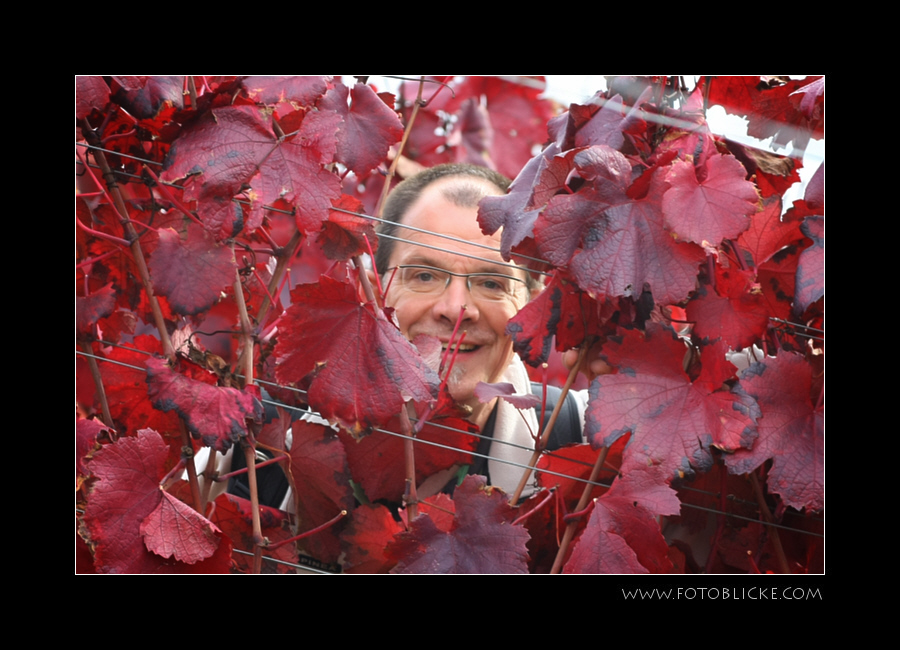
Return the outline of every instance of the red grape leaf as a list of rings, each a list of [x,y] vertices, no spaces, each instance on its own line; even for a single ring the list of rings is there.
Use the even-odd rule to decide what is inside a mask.
[[[757,186],[763,198],[773,198],[776,194],[779,198],[795,183],[800,182],[799,170],[803,167],[802,159],[777,154],[726,139],[724,143],[728,149],[745,167],[750,178],[755,175]]]
[[[328,89],[333,79],[331,76],[249,76],[242,80],[241,84],[251,98],[266,104],[276,104],[282,101],[286,101],[308,107],[312,106]]]
[[[274,406],[278,415],[271,420],[263,425],[261,430],[256,437],[258,443],[266,448],[278,451],[282,451],[287,448],[286,435],[291,429],[291,415],[289,410],[280,406]]]
[[[576,194],[558,196],[551,199],[542,217],[535,227],[534,234],[540,251],[551,262],[559,266],[566,265],[577,249],[583,237],[603,219],[604,211],[613,206],[628,203],[625,192],[631,180],[631,165],[621,153],[604,145],[582,150],[574,157],[575,166],[584,178],[595,182],[585,184]]]
[[[642,117],[639,106],[650,98],[651,88],[647,87],[644,91],[640,99],[625,113],[621,96],[617,95],[605,101],[600,109],[592,116],[590,120],[579,129],[575,136],[575,146],[579,147],[595,145],[605,145],[617,150],[621,150],[624,144],[624,133],[641,133],[646,130],[646,124]]]
[[[813,175],[808,184],[804,196],[804,200],[807,206],[817,214],[824,215],[825,190],[824,185],[824,161]]]
[[[112,416],[117,429],[121,433],[133,433],[140,428],[150,428],[162,432],[176,431],[178,426],[177,415],[163,413],[152,406],[147,394],[146,372],[129,366],[143,367],[147,360],[147,353],[162,353],[158,339],[148,335],[140,335],[133,340],[135,348],[125,347],[114,347],[105,357],[117,363],[100,363],[100,370],[107,393],[107,398]]]
[[[546,123],[553,115],[552,103],[548,99],[540,97],[544,81],[542,77],[533,78],[523,77],[523,83],[513,83],[496,77],[482,77],[476,81],[485,96],[493,133],[490,155],[498,171],[512,179],[531,157],[533,146],[543,144],[547,140]],[[538,87],[532,87],[531,81],[536,81]]]
[[[746,116],[752,112],[754,99],[759,92],[759,88],[763,83],[758,76],[716,76],[711,79],[709,94],[709,103],[720,105],[730,114]]]
[[[730,474],[722,463],[716,463],[710,471],[697,475],[691,480],[686,480],[679,485],[678,496],[682,506],[680,516],[668,517],[664,525],[664,532],[668,537],[668,542],[701,533],[708,525],[721,504],[721,494],[728,494],[729,502],[728,512],[751,521],[758,517],[757,501],[748,477]],[[708,548],[696,548],[698,554],[707,552]],[[730,525],[744,525],[742,521],[733,521]],[[693,557],[694,549],[688,549],[688,554]],[[696,558],[698,562],[705,562],[705,558]]]
[[[75,80],[76,82],[76,109],[75,113],[76,119],[81,119],[87,117],[93,109],[103,110],[109,100],[109,95],[110,89],[101,76],[92,76],[78,75]]]
[[[511,184],[507,194],[503,196],[486,196],[479,202],[478,221],[484,234],[492,234],[502,228],[501,237],[501,252],[503,259],[510,261],[511,251],[525,239],[532,236],[533,226],[543,204],[534,205],[533,198],[535,187],[541,178],[541,173],[547,166],[549,161],[559,149],[553,144],[530,160]]]
[[[454,502],[448,494],[442,493],[437,493],[420,502],[420,511],[424,508],[434,524],[438,529],[444,532],[449,532],[455,527],[455,517],[456,507]],[[399,513],[404,524],[408,526],[408,519],[407,515],[408,511],[404,509]]]
[[[376,235],[373,221],[342,211],[332,210],[317,236],[317,243],[322,249],[328,259],[346,261],[353,257],[367,253],[369,249],[366,243],[367,238],[373,252],[377,249],[378,239]],[[365,209],[360,201],[343,193],[339,200],[333,201],[334,207],[359,213],[365,213]]]
[[[215,386],[193,379],[172,370],[164,359],[152,358],[146,361],[148,394],[155,408],[165,412],[175,411],[184,419],[189,431],[196,437],[201,439],[204,445],[211,446],[223,454],[233,444],[249,434],[247,420],[253,420],[259,423],[263,422],[263,409],[259,400],[247,390],[243,391],[232,388]]]
[[[399,561],[391,573],[465,574],[488,573],[527,573],[527,543],[529,536],[525,528],[511,525],[517,511],[509,505],[506,495],[500,490],[488,487],[484,477],[468,476],[453,494],[456,510],[455,526],[448,532],[441,531],[425,513],[412,521],[408,531],[400,533],[388,549],[389,556]]]
[[[536,468],[536,479],[540,487],[549,488],[556,486],[567,507],[573,508],[581,497],[585,484],[581,479],[588,480],[599,453],[589,444],[576,444],[566,446],[551,452],[544,452],[538,461]],[[630,436],[626,435],[618,440],[609,450],[606,460],[596,482],[610,485],[617,476],[622,460],[622,453]],[[608,488],[596,486],[592,490],[592,499],[606,492]],[[544,473],[539,470],[546,470],[557,474]]]
[[[76,297],[76,329],[79,334],[86,334],[90,333],[92,325],[100,319],[112,313],[115,306],[116,295],[111,282],[100,289],[92,292],[90,296],[84,297]]]
[[[506,331],[513,339],[514,349],[525,362],[535,367],[548,360],[554,338],[556,337],[557,349],[564,350],[579,346],[587,336],[600,335],[602,322],[601,305],[567,279],[565,275],[557,272],[538,297],[532,300],[509,321]]]
[[[824,295],[824,217],[812,215],[806,217],[800,231],[813,241],[813,245],[802,252],[799,259],[796,278],[796,311],[801,314],[811,304]]]
[[[315,232],[327,217],[332,198],[340,196],[340,180],[322,166],[332,162],[335,149],[334,135],[340,122],[339,116],[314,110],[305,115],[299,131],[281,139],[271,131],[271,119],[252,106],[232,106],[216,109],[185,129],[170,151],[162,178],[168,181],[199,175],[185,192],[186,200],[199,200],[198,211],[220,239],[234,236],[245,227],[242,211],[232,205],[232,198],[248,184],[254,189],[251,197],[268,206],[281,198],[296,206],[298,226],[306,232]]]
[[[803,115],[809,122],[815,138],[820,139],[824,137],[824,88],[825,82],[824,77],[817,77],[789,95],[790,100],[796,104]]]
[[[710,131],[707,123],[700,113],[691,115],[684,121],[686,115],[682,113],[675,118],[676,123],[680,124],[681,128],[674,126],[665,131],[665,135],[649,157],[648,161],[663,167],[662,161],[666,160],[670,162],[677,158],[683,160],[692,160],[696,166],[704,166],[709,157],[720,153],[717,146],[717,141]]]
[[[824,102],[816,84],[822,77],[808,77],[803,80],[789,80],[785,84],[761,90],[753,99],[752,111],[748,117],[748,134],[762,140],[772,137],[774,145],[785,145],[793,140],[795,150],[805,149],[810,137],[824,138],[823,106]],[[807,91],[811,91],[811,97],[804,96]],[[796,96],[795,91],[803,91]]]
[[[727,354],[731,348],[724,341],[718,340],[711,344],[703,347],[702,366],[699,373],[694,381],[697,385],[705,384],[711,392],[722,387],[724,383],[736,379],[737,366],[727,358]]]
[[[658,467],[633,464],[622,466],[623,476],[617,480],[610,490],[594,502],[594,507],[585,530],[577,540],[571,556],[563,569],[565,573],[615,573],[619,574],[646,573],[668,573],[672,568],[667,546],[659,527],[657,516],[679,513],[680,505],[675,491],[665,485],[665,476],[660,474]]]
[[[403,134],[403,127],[396,113],[367,85],[357,83],[351,91],[342,84],[336,84],[318,104],[319,110],[328,113],[332,112],[344,119],[337,132],[337,146],[336,159],[358,175],[367,173],[387,157],[388,148],[400,141]],[[348,107],[347,102],[348,92],[351,96],[352,105]]]
[[[137,316],[133,312],[119,309],[113,312],[110,316],[100,319],[98,323],[104,340],[108,341],[117,342],[123,338],[123,335],[133,335],[138,324]]]
[[[609,446],[628,431],[634,432],[625,453],[625,460],[637,457],[648,465],[660,465],[671,479],[692,473],[692,468],[706,471],[713,463],[708,447],[713,444],[727,445],[728,440],[751,440],[753,424],[745,404],[739,397],[726,394],[723,399],[716,395],[706,381],[692,383],[682,367],[686,347],[673,333],[654,323],[649,323],[645,335],[636,330],[625,330],[619,342],[611,337],[603,349],[609,362],[618,368],[617,374],[599,376],[591,383],[586,418],[585,432],[594,447]]]
[[[376,431],[356,441],[342,431],[340,435],[345,447],[350,468],[355,480],[360,483],[370,501],[382,499],[395,502],[400,501],[404,493],[406,475],[404,460],[404,439],[398,435]],[[477,439],[466,432],[477,432],[476,426],[463,420],[452,418],[441,418],[433,425],[430,421],[417,436],[415,450],[416,479],[417,485],[438,472],[456,465],[470,464],[473,458],[467,452],[477,448]],[[398,417],[383,428],[387,431],[400,432]],[[444,446],[433,445],[428,442],[434,442]]]
[[[165,473],[164,466],[168,453],[168,447],[156,431],[143,429],[134,437],[121,438],[114,444],[105,446],[95,454],[89,465],[90,470],[99,480],[93,485],[85,511],[85,523],[94,551],[94,560],[97,571],[103,573],[226,572],[230,569],[231,542],[226,538],[220,536],[215,553],[207,559],[190,565],[152,553],[145,547],[141,532],[142,522],[158,508],[163,497],[159,482]]]
[[[802,80],[793,80],[777,77],[761,78],[757,76],[717,77],[711,88],[710,103],[721,104],[727,112],[748,117],[748,134],[762,140],[773,136],[775,145],[783,145],[793,140],[795,150],[801,150],[805,148],[810,136],[824,138],[824,77],[808,77]]]
[[[452,161],[452,152],[446,145],[447,139],[443,132],[444,120],[439,116],[425,109],[418,112],[404,148],[404,155],[409,158],[426,167]],[[404,117],[408,118],[408,111],[404,111]]]
[[[241,550],[252,551],[254,547],[251,503],[247,500],[231,494],[221,494],[215,501],[215,506],[210,518],[233,542]],[[273,544],[296,536],[291,528],[290,516],[286,513],[260,504],[260,522],[263,536]],[[286,544],[273,550],[268,548],[264,554],[282,561],[296,564],[298,559],[296,547],[292,544]],[[234,554],[234,560],[238,569],[246,573],[251,573],[252,559],[242,554]],[[293,568],[280,564],[263,562],[263,572],[280,573],[294,573]]]
[[[746,392],[757,400],[762,416],[758,422],[759,438],[751,450],[740,450],[725,459],[730,471],[737,474],[752,471],[769,458],[774,458],[768,477],[768,486],[770,491],[780,494],[786,504],[799,510],[806,508],[820,510],[824,508],[824,407],[821,401],[821,386],[814,388],[811,365],[801,355],[782,352],[777,356],[752,365],[741,375],[741,385]]]
[[[768,260],[780,250],[802,238],[799,228],[800,224],[798,220],[788,218],[781,220],[782,207],[780,196],[766,202],[763,209],[752,216],[750,228],[739,236],[738,243],[751,254],[754,264],[758,267]]]
[[[385,424],[398,412],[406,400],[427,401],[434,399],[439,381],[436,373],[424,363],[416,350],[387,319],[377,316],[371,305],[361,304],[355,286],[323,276],[318,284],[297,286],[292,292],[292,305],[283,317],[275,350],[277,364],[276,375],[281,383],[296,383],[315,370],[308,394],[310,405],[330,421],[335,421],[355,435]]]
[[[795,149],[805,149],[811,130],[817,138],[823,137],[823,125],[821,121],[821,107],[823,102],[818,90],[821,77],[809,77],[803,80],[792,80],[782,77],[736,76],[736,77],[717,77],[711,85],[708,101],[712,104],[720,104],[729,113],[748,117],[748,134],[762,140],[773,136],[775,145],[782,145],[794,140]],[[807,91],[813,95],[812,105],[806,95]]]
[[[797,268],[800,251],[796,245],[791,245],[775,254],[770,259],[758,267],[758,281],[763,290],[763,294],[770,316],[787,320],[791,319],[794,301],[795,284]]]
[[[534,299],[528,302],[507,324],[506,332],[512,339],[515,352],[530,366],[537,367],[548,360],[558,324],[562,314],[560,305],[563,294],[560,286],[552,286],[557,280],[555,275],[549,285]]]
[[[326,426],[309,422],[297,421],[292,424],[291,462],[289,468],[300,532],[312,529],[331,520],[343,510],[353,510],[354,501],[350,480],[351,476],[344,447],[334,430]],[[339,524],[306,539],[302,542],[311,554],[321,561],[331,563],[336,562],[340,553],[337,537],[340,528]]]
[[[454,148],[456,162],[485,166],[495,169],[496,165],[492,161],[489,148],[494,136],[487,108],[477,98],[470,98],[465,101],[456,115],[457,120],[453,130],[447,141],[447,145]]]
[[[220,541],[221,530],[193,509],[161,489],[162,496],[157,507],[140,523],[140,533],[148,550],[164,558],[173,558],[189,565],[211,557],[217,549]]]
[[[79,484],[88,474],[88,470],[85,463],[95,449],[97,436],[102,431],[115,431],[104,425],[100,420],[76,418],[76,479]]]
[[[486,105],[492,134],[488,158],[494,163],[499,172],[512,179],[533,155],[532,148],[545,142],[547,138],[546,123],[554,114],[552,103],[547,99],[539,97],[545,86],[544,77],[519,77],[505,78],[489,76],[469,76],[455,88],[455,97],[447,99],[446,112],[452,112],[471,98]]]
[[[714,340],[721,337],[732,349],[737,350],[750,346],[763,338],[768,324],[769,313],[767,304],[752,272],[734,268],[724,269],[717,265],[715,273],[716,278],[715,291],[707,285],[700,288],[692,301],[688,303],[686,310],[688,319],[694,322],[694,332],[702,339]]]
[[[113,98],[131,114],[141,119],[153,118],[158,113],[163,104],[167,102],[180,111],[183,107],[184,87],[184,76],[151,76],[133,77],[113,76],[114,86]]]
[[[393,539],[402,529],[401,524],[395,521],[388,508],[378,503],[358,506],[350,515],[349,520],[341,537],[342,545],[345,550],[344,572],[353,574],[360,573],[386,573],[395,563],[386,557],[386,549]]]
[[[219,300],[223,290],[234,284],[236,266],[232,249],[228,246],[217,243],[206,230],[195,224],[190,224],[185,241],[174,230],[167,228],[159,230],[159,245],[152,255],[148,264],[156,291],[168,298],[171,307],[178,313],[184,315],[194,315],[206,310]]]
[[[649,284],[655,301],[661,304],[679,303],[695,288],[698,264],[704,259],[703,251],[697,245],[678,241],[664,225],[660,201],[663,185],[658,167],[650,168],[625,192],[629,179],[622,174],[627,161],[619,152],[598,147],[603,156],[587,155],[579,159],[596,179],[574,194],[554,196],[535,225],[534,232],[541,253],[557,265],[569,264],[578,286],[588,292],[612,296],[640,296],[645,284]],[[599,173],[605,164],[608,172]],[[649,173],[651,180],[644,180]],[[577,249],[580,240],[582,249]]]
[[[717,246],[724,238],[734,238],[749,227],[749,215],[756,213],[758,197],[755,186],[746,179],[746,170],[736,158],[726,155],[713,155],[708,158],[704,167],[697,170],[690,161],[677,161],[673,163],[666,179],[670,186],[662,197],[662,210],[666,225],[681,238],[700,244],[704,242]],[[705,173],[705,179],[698,178],[698,173]]]

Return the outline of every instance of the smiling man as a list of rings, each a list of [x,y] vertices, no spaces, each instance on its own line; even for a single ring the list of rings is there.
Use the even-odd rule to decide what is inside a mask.
[[[420,334],[439,338],[446,348],[462,310],[461,330],[466,332],[447,385],[453,398],[472,409],[469,419],[493,439],[484,441],[478,451],[493,458],[488,462],[476,460],[469,472],[488,475],[493,484],[512,492],[523,472],[519,464],[528,463],[533,445],[531,431],[540,432],[534,409],[520,413],[504,401],[481,404],[474,394],[478,382],[510,382],[519,394],[532,392],[525,367],[513,350],[511,338],[505,332],[508,321],[542,288],[523,268],[505,263],[499,253],[500,233],[489,236],[482,233],[477,221],[478,202],[485,196],[505,194],[510,181],[493,171],[472,165],[452,164],[433,167],[400,183],[389,196],[384,209],[379,246],[375,261],[377,271],[386,283],[392,278],[385,305],[393,308],[402,333],[411,340]],[[583,399],[566,400],[568,413],[555,429],[550,448],[581,441]],[[431,487],[442,487],[443,476],[436,478]]]
[[[482,197],[505,194],[510,180],[486,168],[464,164],[449,164],[430,168],[398,184],[386,201],[375,260],[376,270],[386,284],[393,277],[386,296],[386,306],[392,308],[403,335],[411,340],[420,335],[434,336],[447,347],[463,306],[461,330],[466,332],[447,385],[453,398],[470,409],[469,420],[478,425],[485,437],[480,442],[468,473],[488,476],[491,484],[513,493],[535,446],[531,433],[539,434],[541,429],[534,408],[520,412],[502,399],[483,404],[473,394],[478,383],[510,382],[519,394],[541,393],[541,385],[531,383],[523,363],[514,352],[506,323],[543,287],[524,268],[504,262],[499,252],[500,233],[484,236],[477,222],[478,205]],[[571,442],[581,442],[586,392],[570,392],[547,446],[551,450]],[[262,503],[289,509],[293,503],[284,474],[274,465],[258,473]],[[429,477],[417,490],[420,499],[442,490],[457,475],[458,466]],[[231,479],[227,491],[249,498],[248,477],[244,474]],[[550,387],[547,417],[560,390]],[[243,455],[237,454],[232,470],[243,467]],[[229,455],[219,469],[223,474],[232,463]]]

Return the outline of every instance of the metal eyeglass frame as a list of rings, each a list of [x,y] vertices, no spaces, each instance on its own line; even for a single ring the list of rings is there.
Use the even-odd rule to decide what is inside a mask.
[[[441,293],[446,290],[449,285],[451,277],[460,277],[465,278],[468,291],[474,296],[480,295],[472,289],[471,277],[488,277],[501,278],[514,281],[526,287],[527,283],[524,279],[504,274],[488,272],[466,273],[458,273],[437,267],[425,265],[399,265],[386,270],[390,271],[396,269],[419,269],[437,272],[448,275],[443,289]],[[514,298],[517,293],[509,293],[504,291],[505,297]],[[502,300],[503,297],[492,298],[485,296],[481,296],[487,300]],[[421,293],[428,296],[428,292],[419,292],[409,289],[415,293]]]

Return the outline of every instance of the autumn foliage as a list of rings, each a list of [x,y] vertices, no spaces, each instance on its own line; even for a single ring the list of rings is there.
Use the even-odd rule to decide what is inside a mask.
[[[398,96],[377,91],[377,79],[360,78],[351,88],[332,77],[76,77],[76,483],[79,572],[288,572],[296,562],[347,572],[548,572],[566,535],[556,570],[570,573],[823,572],[824,457],[824,163],[816,170],[802,200],[784,206],[781,196],[799,180],[800,159],[751,148],[710,133],[705,113],[712,104],[748,119],[748,134],[800,149],[824,135],[824,78],[703,77],[690,89],[677,77],[615,77],[585,105],[558,106],[540,96],[540,78],[445,77],[403,82]],[[478,439],[440,384],[444,369],[433,341],[407,341],[361,270],[361,260],[379,245],[374,228],[386,183],[425,167],[456,160],[488,165],[515,179],[508,195],[483,199],[478,220],[488,234],[502,228],[501,253],[544,273],[546,289],[507,325],[518,354],[537,372],[554,352],[577,348],[604,360],[615,370],[590,382],[584,444],[541,456],[536,493],[519,504],[475,475],[464,478],[453,493],[410,504],[404,432],[415,436],[415,482],[472,459]],[[233,496],[210,493],[215,464],[193,465],[201,449],[248,458],[252,474],[256,450],[275,458],[293,490],[284,511]],[[337,427],[313,421],[291,421],[314,412]],[[597,462],[595,486],[584,483]],[[582,496],[585,510],[569,516]]]

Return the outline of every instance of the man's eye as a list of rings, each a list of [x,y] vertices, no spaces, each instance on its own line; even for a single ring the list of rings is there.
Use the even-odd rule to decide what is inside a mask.
[[[506,285],[503,280],[503,279],[488,276],[484,277],[476,277],[476,285],[485,291],[493,293],[502,293],[506,291]]]
[[[421,271],[416,273],[413,277],[413,281],[424,284],[434,282],[435,280],[434,274],[426,271]]]

